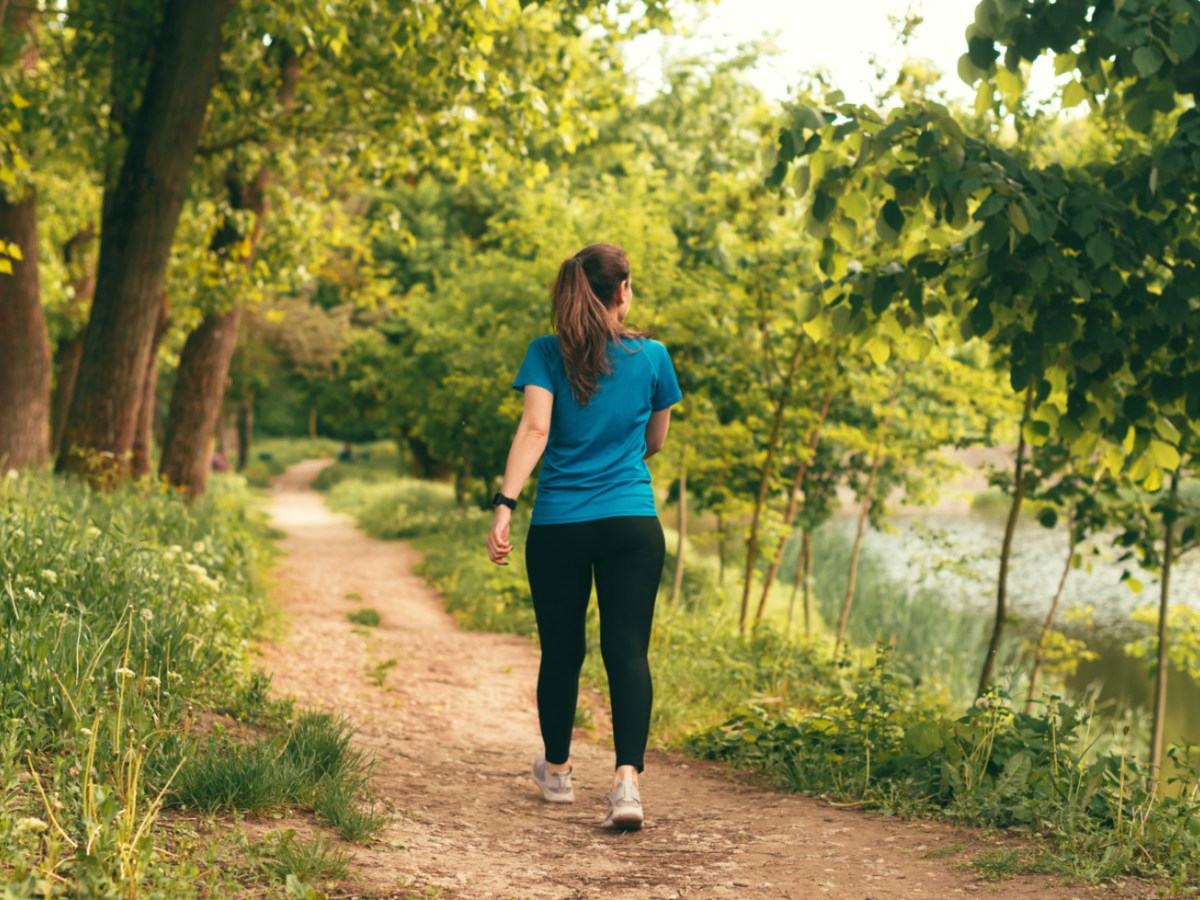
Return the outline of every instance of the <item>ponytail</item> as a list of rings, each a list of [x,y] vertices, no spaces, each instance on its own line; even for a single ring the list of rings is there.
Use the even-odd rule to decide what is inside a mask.
[[[585,248],[561,264],[552,294],[554,324],[573,396],[584,407],[598,388],[599,377],[611,373],[609,341],[643,336],[624,327],[612,314],[611,310],[617,304],[619,288],[629,280],[630,271],[627,258],[621,249],[609,244],[595,244]]]

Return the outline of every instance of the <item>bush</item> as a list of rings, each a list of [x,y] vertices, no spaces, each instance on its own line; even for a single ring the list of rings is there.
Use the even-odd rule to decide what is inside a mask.
[[[860,672],[845,694],[826,698],[811,707],[769,712],[757,706],[740,706],[725,723],[689,737],[686,748],[696,755],[766,772],[781,787],[908,815],[938,814],[965,824],[1020,828],[1050,837],[1054,849],[1045,856],[1064,874],[1098,880],[1133,874],[1186,882],[1200,861],[1200,807],[1193,798],[1200,789],[1200,770],[1184,748],[1172,748],[1177,774],[1169,797],[1155,797],[1148,786],[1155,783],[1118,741],[1116,751],[1098,752],[1094,725],[1089,711],[1055,697],[1037,716],[1015,711],[1005,695],[989,694],[959,716],[916,692],[908,680],[894,673],[882,648],[875,664]]]

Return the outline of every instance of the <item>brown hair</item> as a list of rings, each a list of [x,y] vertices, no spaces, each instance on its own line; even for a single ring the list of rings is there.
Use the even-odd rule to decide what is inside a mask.
[[[619,288],[631,278],[628,257],[620,247],[602,243],[589,245],[562,263],[552,293],[554,325],[573,395],[581,405],[586,405],[597,389],[599,377],[611,373],[608,341],[648,336],[624,327],[610,312],[619,303]]]

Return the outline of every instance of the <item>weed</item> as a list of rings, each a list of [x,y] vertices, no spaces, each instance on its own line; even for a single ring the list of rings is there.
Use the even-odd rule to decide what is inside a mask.
[[[288,829],[280,833],[272,833],[259,849],[262,855],[261,864],[264,870],[282,880],[291,875],[303,882],[318,880],[334,880],[345,878],[349,873],[350,854],[334,846],[326,839],[320,836],[307,840],[298,839],[294,830]]]
[[[343,771],[360,769],[363,765],[360,755],[350,747],[351,732],[345,719],[318,712],[305,712],[298,720],[290,732],[280,760],[289,764],[305,777],[313,781],[339,776]]]
[[[368,672],[368,678],[376,687],[384,687],[388,672],[393,668],[398,665],[398,661],[393,657],[372,666]]]
[[[378,627],[381,623],[381,617],[378,611],[370,607],[366,607],[347,614],[348,618],[352,623],[366,627]]]
[[[350,591],[345,593],[345,599],[355,602],[363,602],[364,598],[361,592],[355,591]]]
[[[375,837],[387,826],[390,817],[376,809],[376,801],[366,793],[366,775],[356,773],[347,777],[327,780],[320,785],[315,798],[314,809],[318,816],[331,825],[346,839],[358,843],[364,843]]]
[[[1014,850],[998,850],[983,852],[969,863],[961,866],[963,870],[973,871],[986,881],[999,881],[1010,880],[1016,876],[1030,871],[1030,866],[1022,852]]]

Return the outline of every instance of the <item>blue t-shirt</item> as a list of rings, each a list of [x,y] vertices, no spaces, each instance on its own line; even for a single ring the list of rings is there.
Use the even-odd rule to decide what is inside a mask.
[[[598,379],[598,388],[585,407],[579,404],[572,392],[556,335],[545,335],[532,341],[512,387],[521,392],[528,384],[542,387],[554,395],[551,425],[531,520],[532,524],[570,523],[619,516],[655,516],[656,509],[649,471],[643,458],[646,452],[645,431],[651,414],[676,404],[682,397],[669,353],[660,342],[644,338],[610,343],[611,373]]]

